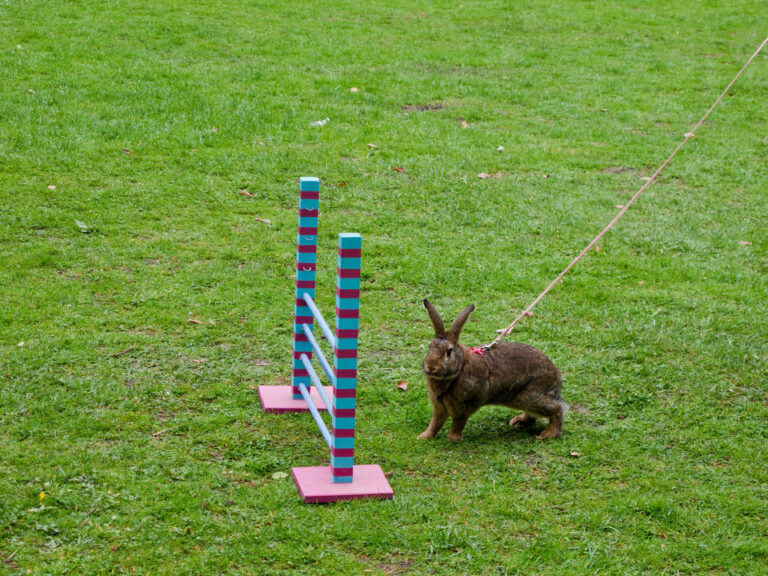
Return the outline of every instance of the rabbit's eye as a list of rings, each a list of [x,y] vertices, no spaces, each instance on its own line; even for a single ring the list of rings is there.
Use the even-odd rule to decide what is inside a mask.
[[[450,357],[452,354],[453,348],[448,348],[447,352],[447,356]]]

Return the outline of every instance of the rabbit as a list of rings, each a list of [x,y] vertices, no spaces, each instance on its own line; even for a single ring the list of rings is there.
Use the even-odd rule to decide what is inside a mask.
[[[528,428],[534,425],[537,418],[548,418],[548,424],[537,437],[541,440],[559,437],[562,432],[563,416],[568,407],[561,396],[562,380],[559,372],[550,359],[534,347],[521,343],[501,342],[489,350],[470,349],[459,343],[460,330],[476,306],[472,305],[462,311],[447,332],[439,314],[426,298],[423,302],[429,314],[435,333],[423,365],[433,412],[429,426],[418,438],[433,439],[438,434],[448,417],[452,417],[452,423],[447,439],[452,442],[460,441],[468,418],[484,405],[500,405],[524,411],[509,422],[510,427]]]

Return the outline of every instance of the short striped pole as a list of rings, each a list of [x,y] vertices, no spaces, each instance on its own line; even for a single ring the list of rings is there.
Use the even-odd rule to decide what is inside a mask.
[[[357,234],[349,234],[341,233],[338,239],[336,310],[335,330],[336,344],[334,351],[334,370],[335,380],[333,391],[331,466],[331,478],[334,483],[351,483],[353,479],[353,464],[355,433],[356,390],[357,380],[361,252],[361,236]]]
[[[313,299],[315,298],[315,289],[318,216],[319,204],[319,179],[312,177],[302,177],[300,181],[297,247],[293,341],[292,384],[292,395],[294,399],[302,398],[299,386],[301,382],[310,390],[311,382],[308,372],[300,360],[300,356],[305,353],[310,360],[312,356],[312,346],[302,329],[302,324],[306,324],[311,328],[313,324],[313,316],[302,296],[306,293]]]

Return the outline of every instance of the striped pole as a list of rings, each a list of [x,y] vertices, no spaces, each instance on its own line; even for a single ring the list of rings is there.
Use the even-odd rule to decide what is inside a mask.
[[[311,381],[308,372],[300,360],[301,354],[306,354],[310,360],[312,356],[312,347],[302,328],[302,324],[307,324],[311,329],[313,325],[313,316],[302,296],[306,293],[314,300],[315,292],[317,237],[319,201],[319,179],[312,177],[301,177],[300,181],[296,270],[293,341],[292,384],[292,398],[297,399],[303,398],[298,384],[303,383],[307,389],[311,389]]]
[[[333,388],[332,415],[331,477],[334,483],[351,483],[353,479],[353,458],[354,454],[358,343],[360,294],[361,238],[360,234],[349,234],[341,233],[338,238],[336,312],[335,329],[336,345],[334,349],[334,370],[335,380]]]

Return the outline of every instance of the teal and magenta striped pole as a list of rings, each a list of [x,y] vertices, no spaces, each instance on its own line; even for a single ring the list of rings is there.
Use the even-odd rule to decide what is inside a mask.
[[[337,275],[334,362],[335,380],[333,384],[332,416],[331,476],[334,483],[351,483],[353,479],[353,463],[354,457],[356,394],[358,357],[359,312],[360,300],[361,236],[357,234],[341,233],[338,238]]]
[[[303,297],[307,293],[314,301],[315,291],[319,197],[319,179],[312,177],[301,177],[299,188],[299,203],[296,272],[294,312],[293,347],[292,382],[292,395],[294,399],[302,398],[298,383],[303,383],[308,390],[312,387],[310,377],[300,358],[302,354],[306,354],[308,358],[312,359],[312,346],[302,328],[302,324],[306,324],[311,329],[313,325],[313,315]]]

